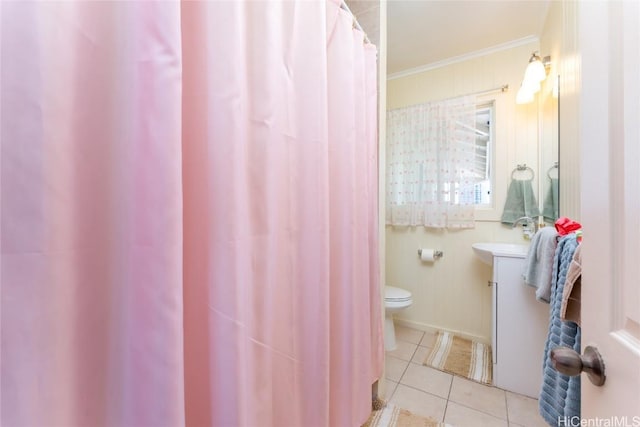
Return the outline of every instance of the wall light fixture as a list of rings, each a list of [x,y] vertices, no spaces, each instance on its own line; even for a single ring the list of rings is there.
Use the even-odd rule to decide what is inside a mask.
[[[537,51],[532,53],[529,63],[525,71],[524,77],[521,86],[516,95],[516,104],[524,104],[533,102],[535,94],[541,90],[541,82],[545,80],[547,75],[547,70],[550,65],[550,56],[546,56],[543,60],[539,57]]]

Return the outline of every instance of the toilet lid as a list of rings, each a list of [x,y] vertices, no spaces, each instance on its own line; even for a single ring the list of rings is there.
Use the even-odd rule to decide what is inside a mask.
[[[412,294],[407,290],[391,286],[385,286],[385,300],[390,301],[405,301],[411,299]]]

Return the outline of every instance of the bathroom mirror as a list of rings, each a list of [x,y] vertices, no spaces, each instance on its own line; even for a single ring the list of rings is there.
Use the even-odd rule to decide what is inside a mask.
[[[540,111],[540,153],[539,186],[540,211],[545,223],[553,224],[559,216],[559,138],[559,75],[551,74],[546,79],[545,86],[539,95]]]

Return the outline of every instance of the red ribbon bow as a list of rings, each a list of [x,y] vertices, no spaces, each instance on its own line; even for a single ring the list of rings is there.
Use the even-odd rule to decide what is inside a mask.
[[[562,217],[557,219],[555,223],[555,227],[559,235],[563,236],[578,230],[582,228],[581,224],[566,217]]]

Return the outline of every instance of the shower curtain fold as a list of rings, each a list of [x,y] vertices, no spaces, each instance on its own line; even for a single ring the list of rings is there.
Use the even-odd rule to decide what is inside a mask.
[[[1,368],[0,424],[15,426],[208,426],[361,425],[370,413],[371,385],[381,374],[382,354],[378,258],[376,53],[336,2],[224,2],[138,3],[134,2],[4,3],[1,10],[2,100],[0,168],[1,212]]]

